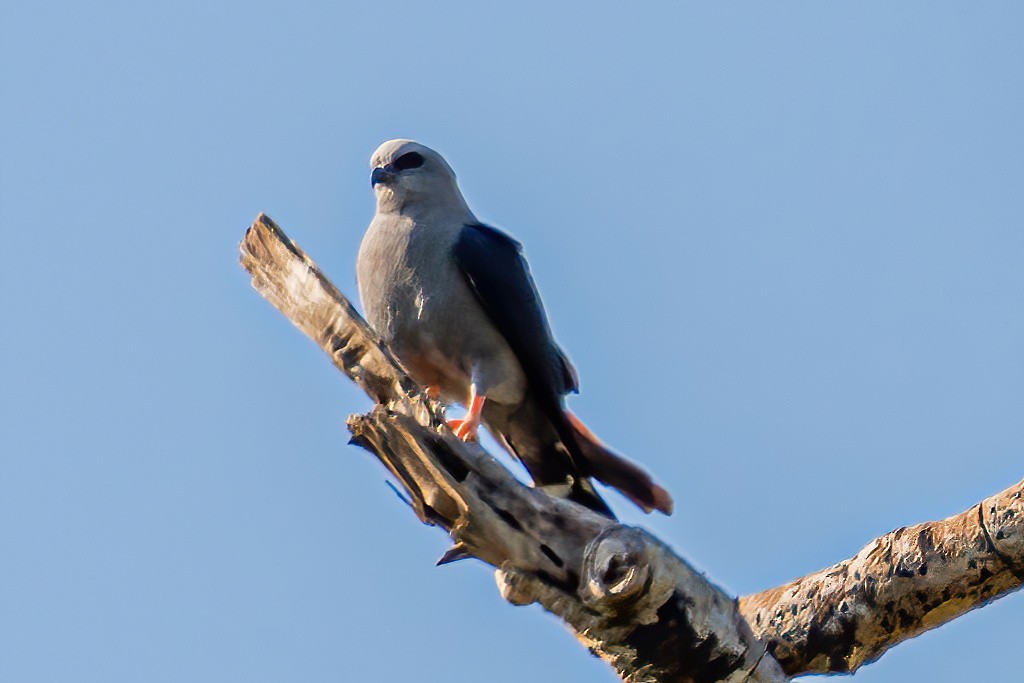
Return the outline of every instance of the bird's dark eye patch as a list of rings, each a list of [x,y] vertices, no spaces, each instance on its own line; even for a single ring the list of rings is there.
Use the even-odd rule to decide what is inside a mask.
[[[425,160],[423,156],[416,152],[409,152],[395,159],[392,165],[396,171],[402,171],[417,168],[422,166]]]

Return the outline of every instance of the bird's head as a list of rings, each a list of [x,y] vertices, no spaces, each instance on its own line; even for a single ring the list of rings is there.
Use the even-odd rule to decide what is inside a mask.
[[[455,173],[439,153],[414,141],[401,139],[386,141],[371,156],[371,182],[376,196],[379,213],[414,213],[434,208],[447,209],[459,208],[468,210],[457,184]]]

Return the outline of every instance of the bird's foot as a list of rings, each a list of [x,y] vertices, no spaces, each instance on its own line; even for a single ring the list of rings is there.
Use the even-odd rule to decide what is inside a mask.
[[[474,386],[467,412],[463,419],[453,419],[447,421],[448,426],[452,429],[456,436],[463,441],[477,441],[477,431],[481,421],[481,414],[485,398],[476,394]]]
[[[471,421],[468,419],[451,419],[446,421],[449,427],[461,441],[477,441],[477,431],[479,424],[479,420]]]
[[[424,388],[423,392],[429,400],[436,401],[440,399],[441,394],[441,390],[439,385],[431,385]]]

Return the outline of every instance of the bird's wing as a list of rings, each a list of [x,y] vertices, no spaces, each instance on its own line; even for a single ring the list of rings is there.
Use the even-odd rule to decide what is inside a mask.
[[[579,389],[575,371],[564,354],[554,341],[543,306],[518,242],[499,230],[482,224],[466,224],[453,248],[452,256],[471,290],[495,326],[503,336],[518,359],[533,390],[558,397]]]

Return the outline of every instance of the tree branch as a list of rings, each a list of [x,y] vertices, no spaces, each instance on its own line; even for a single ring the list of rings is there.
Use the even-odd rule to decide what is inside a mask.
[[[610,663],[627,682],[695,681],[777,683],[787,678],[738,612],[737,603],[648,533],[620,524],[573,503],[523,485],[479,446],[458,441],[445,425],[440,407],[424,399],[375,337],[352,306],[270,219],[261,214],[249,229],[241,246],[242,264],[253,276],[253,286],[329,354],[335,364],[380,404],[368,414],[348,419],[354,442],[372,451],[409,493],[415,514],[425,523],[439,526],[449,533],[455,543],[442,562],[472,555],[497,568],[496,576],[502,596],[514,604],[538,603],[564,620],[590,650]]]
[[[417,389],[401,369],[391,355],[377,340],[353,306],[323,274],[307,255],[292,242],[268,216],[260,214],[248,230],[240,246],[240,261],[244,269],[250,273],[253,287],[305,334],[316,342],[330,357],[335,365],[379,404],[402,398]]]
[[[626,682],[776,682],[801,673],[849,672],[876,658],[893,645],[1019,588],[1024,580],[1024,481],[953,518],[897,530],[876,540],[851,559],[779,587],[748,596],[736,603],[645,530],[620,525],[583,507],[523,485],[480,447],[457,440],[443,422],[443,407],[425,399],[351,305],[310,260],[267,216],[261,214],[248,230],[240,247],[242,264],[252,276],[253,286],[330,356],[334,364],[379,404],[369,414],[348,419],[354,442],[372,451],[407,491],[418,519],[446,530],[455,543],[438,564],[473,556],[495,567],[500,593],[513,604],[538,603],[564,620],[586,647],[610,663]]]
[[[877,658],[895,644],[929,630],[1020,588],[1024,580],[1024,480],[949,519],[900,528],[871,542],[852,558],[770,590],[741,598],[740,610],[758,636],[776,643],[774,653],[789,674],[851,672]]]

